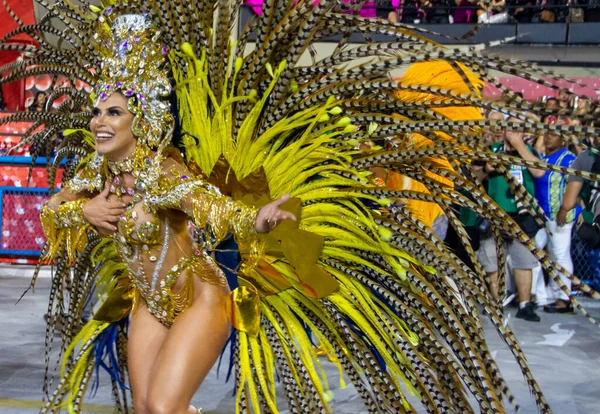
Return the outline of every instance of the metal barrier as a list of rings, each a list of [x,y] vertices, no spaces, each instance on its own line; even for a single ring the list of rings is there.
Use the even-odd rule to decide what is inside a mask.
[[[21,262],[29,262],[38,257],[45,243],[45,239],[39,216],[41,209],[50,196],[47,184],[46,158],[40,157],[36,160],[32,171],[32,158],[27,156],[0,156],[0,164],[3,168],[0,173],[0,261]],[[62,172],[59,170],[59,181]]]
[[[44,204],[49,198],[49,190],[41,188],[7,187],[0,187],[0,219],[1,231],[0,254],[24,257],[38,257],[45,243],[45,239],[39,216],[41,210]]]
[[[585,246],[585,245],[574,231],[573,235],[571,247],[571,255],[574,267],[574,274],[586,284],[600,280],[595,275],[599,270],[600,249],[591,249]]]

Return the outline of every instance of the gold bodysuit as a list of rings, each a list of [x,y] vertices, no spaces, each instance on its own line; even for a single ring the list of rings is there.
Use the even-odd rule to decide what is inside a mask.
[[[135,289],[133,309],[140,297],[144,300],[150,312],[164,325],[170,326],[177,317],[190,306],[194,296],[194,275],[205,282],[225,286],[226,282],[223,273],[205,249],[213,247],[231,231],[239,241],[249,240],[254,233],[256,209],[221,195],[216,188],[191,175],[182,163],[176,161],[172,158],[155,159],[139,145],[133,156],[119,163],[108,163],[98,155],[67,183],[66,188],[76,194],[98,192],[105,181],[111,182],[111,193],[120,198],[127,206],[117,226],[118,230],[113,236],[116,248],[121,260],[126,264],[131,281]],[[81,209],[88,199],[77,199],[56,207],[51,200],[42,211],[42,223],[50,245],[59,243],[66,237],[83,237],[82,230],[86,227]],[[191,232],[195,229],[197,234],[196,239]],[[77,240],[73,239],[70,244],[77,245]],[[86,231],[93,231],[88,224]],[[190,226],[190,218],[195,226]]]

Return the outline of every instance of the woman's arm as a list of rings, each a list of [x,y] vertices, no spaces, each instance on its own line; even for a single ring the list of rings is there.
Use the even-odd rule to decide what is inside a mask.
[[[217,239],[222,239],[230,232],[234,233],[239,239],[244,239],[254,233],[266,233],[273,229],[280,221],[285,219],[296,220],[295,216],[291,213],[282,210],[278,207],[289,199],[289,195],[283,196],[259,209],[250,206],[221,194],[217,188],[199,179],[195,179],[185,166],[168,159],[163,167],[168,173],[163,177],[157,187],[164,187],[161,195],[151,197],[146,201],[152,208],[163,209],[175,209],[185,212],[200,227],[209,226]]]
[[[52,228],[58,230],[87,225],[91,225],[101,234],[106,235],[116,231],[116,224],[123,213],[125,205],[121,202],[115,199],[109,199],[109,188],[107,184],[102,192],[91,198],[87,194],[74,192],[67,187],[63,189],[49,200],[42,210],[42,223],[46,232]]]

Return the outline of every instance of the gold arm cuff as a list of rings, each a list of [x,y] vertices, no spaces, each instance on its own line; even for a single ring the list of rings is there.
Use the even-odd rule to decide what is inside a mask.
[[[83,217],[83,206],[89,199],[85,198],[79,200],[66,202],[61,205],[55,211],[46,204],[43,208],[40,215],[41,223],[49,244],[45,259],[50,260],[54,258],[59,250],[64,246],[68,254],[69,261],[73,262],[77,254],[83,251],[87,242],[87,231],[90,227]]]

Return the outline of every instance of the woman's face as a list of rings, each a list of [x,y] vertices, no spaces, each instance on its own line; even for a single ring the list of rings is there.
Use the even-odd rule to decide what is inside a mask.
[[[127,107],[127,100],[121,93],[114,93],[104,101],[99,100],[93,110],[93,117],[91,121],[90,128],[95,140],[97,153],[105,156],[112,161],[119,161],[131,155],[135,150],[137,144],[137,140],[132,132],[132,123],[135,115],[129,111]]]

